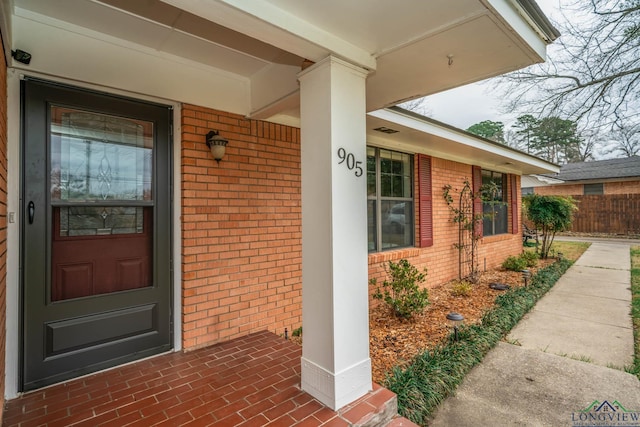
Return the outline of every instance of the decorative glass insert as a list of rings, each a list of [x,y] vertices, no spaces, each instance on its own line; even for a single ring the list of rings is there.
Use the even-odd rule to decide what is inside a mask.
[[[82,202],[117,201],[152,201],[153,133],[153,123],[145,121],[119,117],[56,106],[51,106],[51,191],[52,201]]]
[[[59,236],[89,236],[119,234],[136,234],[143,233],[144,221],[144,207],[98,207],[82,205],[80,206],[60,207],[60,227]]]

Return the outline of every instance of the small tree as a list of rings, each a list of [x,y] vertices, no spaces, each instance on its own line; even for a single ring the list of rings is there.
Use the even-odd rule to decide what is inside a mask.
[[[526,214],[529,220],[543,233],[541,246],[537,250],[540,254],[540,258],[546,259],[556,234],[558,232],[564,231],[570,228],[573,218],[573,214],[577,207],[574,200],[570,197],[552,196],[543,196],[535,194],[524,196],[523,200],[526,210]]]

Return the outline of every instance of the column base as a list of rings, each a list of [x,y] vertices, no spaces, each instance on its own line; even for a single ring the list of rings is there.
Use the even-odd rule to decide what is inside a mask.
[[[339,373],[332,373],[311,361],[302,357],[301,360],[301,388],[326,406],[334,410],[337,410],[363,396],[372,390],[371,365],[371,360],[368,358],[346,369]]]

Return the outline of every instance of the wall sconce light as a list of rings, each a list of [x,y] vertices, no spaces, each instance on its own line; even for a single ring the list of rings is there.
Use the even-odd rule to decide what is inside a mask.
[[[447,314],[446,318],[450,323],[453,327],[454,331],[454,339],[457,343],[458,339],[458,325],[462,324],[464,317],[460,314],[456,312],[451,312]]]
[[[219,135],[219,131],[212,130],[206,134],[206,144],[209,148],[214,158],[219,165],[220,160],[224,157],[228,140]]]

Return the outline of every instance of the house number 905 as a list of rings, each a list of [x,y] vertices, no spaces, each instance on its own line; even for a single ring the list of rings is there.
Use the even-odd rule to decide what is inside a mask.
[[[338,156],[340,160],[339,160],[338,164],[343,164],[344,162],[349,170],[355,170],[354,174],[357,178],[363,175],[362,161],[356,161],[355,157],[353,153],[347,153],[344,148],[339,148],[337,152]]]

